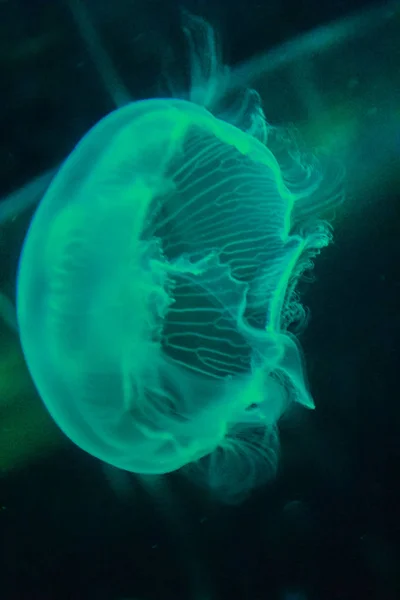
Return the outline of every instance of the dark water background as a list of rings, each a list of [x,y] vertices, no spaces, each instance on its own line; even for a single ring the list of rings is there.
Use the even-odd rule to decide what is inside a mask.
[[[343,600],[395,600],[400,598],[400,402],[399,389],[400,349],[400,187],[386,181],[376,188],[370,210],[340,219],[335,229],[335,243],[317,260],[314,283],[304,288],[304,300],[311,310],[310,324],[301,338],[317,411],[300,416],[297,424],[282,424],[282,458],[279,478],[269,487],[258,491],[242,507],[226,507],[216,504],[172,475],[160,492],[134,480],[120,479],[59,435],[50,452],[32,450],[30,458],[7,464],[4,456],[31,434],[22,428],[12,439],[5,436],[7,407],[0,407],[0,456],[2,471],[0,485],[0,599],[144,599]],[[6,0],[0,3],[0,192],[3,197],[61,161],[93,123],[115,107],[100,78],[74,20],[67,0]],[[136,99],[154,93],[154,84],[164,64],[174,67],[171,46],[184,48],[179,28],[178,4],[171,1],[136,0],[86,2],[119,73]],[[218,24],[225,41],[230,63],[237,64],[315,26],[368,7],[364,2],[249,0],[193,0],[184,6]],[[12,297],[18,255],[31,210],[2,226],[0,241],[0,288]],[[0,343],[7,347],[9,333],[0,329]],[[16,420],[26,408],[23,402],[15,413]],[[28,430],[33,418],[22,421]]]

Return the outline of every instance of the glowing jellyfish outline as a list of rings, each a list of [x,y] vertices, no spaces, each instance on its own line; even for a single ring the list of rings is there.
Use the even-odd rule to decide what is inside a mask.
[[[138,473],[160,474],[180,469],[208,485],[228,501],[239,501],[255,486],[272,477],[277,467],[279,443],[276,422],[292,400],[310,408],[314,406],[304,377],[301,349],[286,327],[303,311],[295,290],[297,280],[331,238],[330,226],[317,217],[342,199],[339,174],[327,182],[315,159],[305,164],[292,139],[271,135],[256,91],[246,89],[237,108],[227,107],[215,87],[216,73],[224,69],[215,59],[203,71],[203,95],[197,82],[190,95],[209,108],[183,99],[152,99],[129,104],[104,117],[81,141],[58,172],[35,213],[23,247],[18,278],[17,306],[21,340],[27,363],[41,397],[58,425],[78,446],[108,463]],[[170,342],[175,334],[165,333],[167,318],[179,300],[194,301],[199,303],[192,309],[181,307],[177,320],[191,309],[198,320],[185,325],[201,329],[200,315],[213,314],[212,333],[187,332],[205,345],[194,352]],[[189,20],[192,27],[203,27],[209,48],[215,48],[213,31],[199,18]],[[97,306],[87,299],[84,324],[80,320],[85,286],[97,300]],[[278,161],[268,144],[284,147],[290,164]],[[37,354],[37,343],[51,337],[49,353]],[[258,257],[256,261],[241,244],[245,233]],[[204,350],[201,368],[193,366],[186,356],[197,357]],[[120,398],[111,412],[106,401],[118,391]],[[233,348],[233,357],[217,349],[214,342]],[[134,312],[120,301],[127,297],[137,305]],[[261,189],[268,190],[271,205],[263,204]],[[121,255],[130,276],[121,279]],[[245,214],[243,202],[252,203],[253,216]],[[200,393],[200,399],[191,406],[188,398]],[[124,178],[124,185],[117,194],[117,178]],[[182,202],[187,189],[199,190]],[[86,213],[88,197],[97,203]],[[118,226],[118,234],[110,241],[113,224]],[[246,364],[236,370],[234,358]],[[223,187],[215,202],[212,193]],[[211,178],[204,190],[198,184]],[[141,140],[136,151],[131,140]],[[80,253],[80,261],[71,260],[76,252]],[[68,201],[57,213],[62,198]],[[132,198],[137,204],[132,216]]]

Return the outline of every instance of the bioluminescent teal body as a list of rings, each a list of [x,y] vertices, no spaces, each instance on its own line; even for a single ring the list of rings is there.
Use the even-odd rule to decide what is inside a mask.
[[[275,472],[278,453],[277,421],[292,401],[312,408],[313,402],[306,385],[300,347],[286,327],[301,309],[294,286],[311,259],[330,239],[329,227],[315,219],[337,194],[325,192],[321,174],[296,181],[293,176],[298,171],[285,169],[265,142],[266,124],[255,94],[249,93],[240,109],[218,116],[197,103],[179,99],[154,99],[132,103],[107,116],[88,133],[65,162],[41,202],[31,224],[20,260],[17,301],[21,340],[27,363],[40,395],[57,424],[81,448],[108,463],[136,473],[159,474],[183,468],[230,499],[240,498]],[[298,170],[309,175],[309,165],[298,165]]]

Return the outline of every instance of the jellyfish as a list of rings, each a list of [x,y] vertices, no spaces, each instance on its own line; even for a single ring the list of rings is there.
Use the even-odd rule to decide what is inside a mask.
[[[202,18],[186,16],[185,28],[191,59],[192,80],[188,92],[178,97],[170,80],[171,96],[131,102],[106,116],[85,135],[58,171],[33,216],[20,257],[17,285],[17,317],[23,352],[34,383],[48,411],[64,433],[83,450],[111,465],[141,475],[159,475],[179,470],[227,502],[240,502],[255,488],[275,476],[279,455],[278,421],[294,402],[313,409],[300,344],[291,330],[292,323],[306,321],[296,286],[304,271],[312,268],[313,258],[331,241],[331,227],[322,217],[343,200],[340,172],[299,151],[295,137],[267,124],[257,91],[245,88],[233,98],[226,92],[230,74],[219,58],[214,30]]]

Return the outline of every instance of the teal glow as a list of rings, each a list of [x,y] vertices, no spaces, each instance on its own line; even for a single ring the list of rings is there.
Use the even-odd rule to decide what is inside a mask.
[[[257,93],[248,89],[230,106],[214,83],[223,68],[216,59],[215,36],[206,22],[189,18],[190,28],[203,32],[207,47],[200,55],[191,44],[194,80],[186,99],[164,98],[130,103],[104,118],[83,138],[59,170],[34,215],[21,254],[17,291],[17,312],[22,345],[28,367],[40,395],[56,423],[70,439],[87,452],[112,465],[140,474],[160,474],[179,470],[212,488],[224,501],[240,501],[253,487],[271,479],[277,468],[279,444],[277,421],[291,403],[314,406],[305,378],[301,348],[287,327],[305,316],[295,287],[304,270],[312,268],[312,259],[331,239],[330,226],[318,217],[341,202],[340,176],[300,153],[293,140],[267,125]],[[197,56],[209,56],[214,59],[203,65]]]

